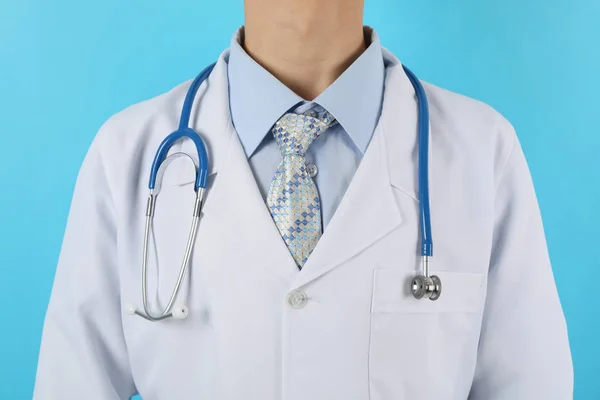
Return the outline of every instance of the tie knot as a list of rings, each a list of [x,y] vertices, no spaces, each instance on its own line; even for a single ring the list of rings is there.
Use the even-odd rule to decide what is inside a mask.
[[[289,113],[284,114],[275,124],[272,129],[273,135],[278,145],[283,156],[293,154],[304,156],[308,148],[317,137],[321,134],[333,123],[334,119],[329,113],[325,112],[324,118],[318,118],[303,114]]]

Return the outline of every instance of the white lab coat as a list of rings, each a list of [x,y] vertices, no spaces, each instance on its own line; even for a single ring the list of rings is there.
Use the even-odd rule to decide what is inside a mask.
[[[525,158],[511,125],[493,109],[477,101],[425,84],[431,110],[431,208],[435,245],[432,272],[441,276],[444,291],[438,301],[412,299],[407,283],[420,269],[417,170],[417,111],[414,91],[395,56],[384,51],[388,63],[382,114],[369,147],[337,211],[302,271],[298,270],[270,216],[256,184],[229,116],[225,51],[195,100],[192,122],[207,144],[212,165],[207,199],[188,278],[177,304],[189,304],[189,318],[152,323],[126,312],[130,301],[141,305],[141,263],[148,174],[157,146],[176,126],[189,82],[153,99],[131,107],[111,118],[95,138],[79,174],[45,324],[34,397],[38,400],[78,399],[99,400],[125,399],[137,392],[146,400],[452,400],[544,400],[572,398],[573,374],[565,321],[552,274],[539,209]],[[149,284],[150,301],[165,306],[178,273],[190,225],[194,197],[192,164],[184,159],[175,161],[165,174],[155,218]],[[303,291],[309,299],[299,309],[289,306],[288,297]],[[189,139],[173,149],[196,155]]]

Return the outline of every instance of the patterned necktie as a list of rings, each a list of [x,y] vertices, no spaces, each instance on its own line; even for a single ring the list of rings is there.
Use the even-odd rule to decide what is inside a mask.
[[[321,205],[317,189],[312,179],[307,172],[305,154],[311,143],[333,123],[335,119],[326,111],[322,119],[302,114],[288,113],[282,116],[272,128],[272,132],[281,152],[283,159],[279,165],[272,180],[267,198],[267,204],[276,225],[291,254],[301,270],[322,234],[321,217]]]

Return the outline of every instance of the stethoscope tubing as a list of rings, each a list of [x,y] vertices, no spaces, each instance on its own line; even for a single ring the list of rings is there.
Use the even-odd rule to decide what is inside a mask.
[[[159,146],[153,161],[148,184],[149,194],[146,215],[142,267],[142,287],[143,307],[145,314],[139,311],[133,306],[129,311],[151,321],[158,321],[174,316],[173,308],[180,291],[188,269],[196,237],[204,199],[204,195],[209,171],[209,162],[206,146],[200,135],[190,127],[190,119],[195,97],[201,85],[208,78],[214,67],[214,63],[205,68],[193,81],[189,88],[183,103],[178,129],[166,137]],[[184,255],[177,280],[167,305],[162,312],[155,314],[150,311],[148,303],[147,288],[147,282],[148,246],[155,206],[157,193],[153,193],[157,183],[160,167],[167,157],[168,152],[175,143],[186,137],[193,141],[198,155],[199,163],[194,184],[196,196],[192,222]],[[429,113],[427,97],[424,89],[418,78],[403,64],[403,69],[410,81],[415,91],[418,105],[418,180],[420,211],[420,225],[421,241],[420,252],[423,259],[423,268],[424,276],[418,276],[414,279],[429,278],[429,269],[430,259],[433,255],[433,242],[431,228],[430,201],[429,196]],[[187,309],[184,305],[178,314],[181,319],[187,317]],[[438,277],[434,276],[436,284],[441,285]]]
[[[416,93],[418,106],[419,157],[418,160],[418,182],[419,192],[420,214],[421,250],[422,257],[433,257],[433,242],[431,228],[430,203],[429,194],[429,113],[427,97],[424,88],[416,76],[407,67],[403,66],[404,71],[411,82]]]
[[[179,126],[177,130],[166,137],[161,143],[155,155],[151,169],[148,187],[152,191],[155,187],[158,173],[160,166],[164,161],[170,148],[179,140],[186,137],[192,140],[194,143],[198,154],[199,162],[198,170],[194,186],[195,192],[200,188],[206,188],[209,169],[209,162],[206,147],[200,135],[189,126],[191,113],[195,97],[202,83],[208,78],[214,67],[215,62],[207,67],[195,78],[187,92],[182,109]]]

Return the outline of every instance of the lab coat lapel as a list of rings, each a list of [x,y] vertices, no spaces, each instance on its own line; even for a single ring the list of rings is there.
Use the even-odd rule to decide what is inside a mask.
[[[399,60],[384,48],[384,57],[397,65],[388,69],[386,74],[389,88],[386,92],[382,113],[382,126],[386,137],[390,183],[396,189],[418,202],[418,154],[419,150],[418,141],[418,105],[415,91]],[[431,164],[433,160],[432,151],[436,144],[431,134],[431,124],[429,124],[429,159]],[[433,195],[434,185],[430,185],[430,196]],[[432,172],[430,167],[430,181]]]
[[[212,190],[211,198],[207,201],[204,213],[207,218],[211,218],[216,221],[216,225],[221,232],[220,240],[226,239],[232,243],[232,257],[240,258],[238,251],[248,255],[246,267],[268,268],[274,273],[290,282],[299,272],[294,260],[288,250],[275,225],[259,190],[249,166],[244,150],[234,129],[230,126],[230,141],[228,154],[225,159],[226,165],[221,167]]]
[[[301,273],[294,282],[294,286],[298,287],[320,276],[355,256],[399,226],[402,220],[400,212],[394,198],[389,181],[388,171],[385,166],[384,139],[380,126],[376,132],[355,175],[329,224],[314,250],[308,259]]]
[[[289,281],[299,272],[292,257],[280,236],[259,190],[230,117],[228,93],[227,65],[224,60],[226,53],[218,61],[206,84],[201,87],[194,103],[192,127],[202,136],[211,140],[207,144],[211,166],[205,205],[202,218],[207,226],[213,227],[218,231],[211,235],[212,239],[230,242],[232,262],[238,262],[245,267],[267,268],[277,275]],[[181,163],[177,185],[193,184],[194,174],[191,163]],[[179,151],[195,155],[195,148],[191,140],[184,140]]]
[[[416,151],[417,119],[414,92],[399,62],[393,57],[394,66],[388,67],[386,74],[386,85],[381,117],[370,144],[356,173],[340,204],[327,228],[301,272],[294,282],[294,289],[317,278],[362,252],[402,225],[402,210],[394,192],[398,190],[416,201]],[[392,56],[384,52],[384,56]]]

